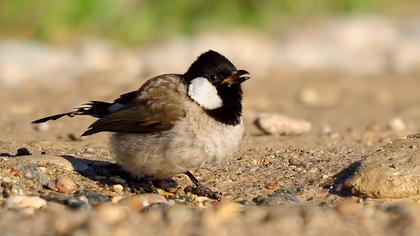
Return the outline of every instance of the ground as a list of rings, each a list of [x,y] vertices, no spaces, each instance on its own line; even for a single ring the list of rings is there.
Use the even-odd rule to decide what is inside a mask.
[[[107,145],[109,134],[105,133],[78,138],[94,119],[86,117],[78,118],[65,118],[37,128],[30,123],[34,119],[65,111],[91,100],[112,100],[122,93],[137,89],[145,80],[127,81],[96,75],[70,81],[57,81],[43,86],[30,81],[17,87],[2,87],[0,95],[0,130],[0,168],[3,178],[1,188],[3,192],[0,225],[10,235],[31,234],[102,234],[129,235],[134,232],[139,233],[193,234],[199,232],[203,234],[221,233],[230,234],[274,234],[299,235],[307,233],[313,235],[375,235],[392,234],[415,235],[419,227],[418,199],[372,199],[353,196],[343,188],[342,179],[347,176],[346,168],[387,143],[420,131],[420,95],[417,91],[420,85],[417,75],[362,77],[325,73],[291,73],[273,72],[273,77],[254,77],[244,84],[244,115],[246,134],[240,150],[218,166],[209,166],[192,172],[207,186],[222,193],[224,199],[219,202],[185,193],[182,189],[192,183],[183,175],[174,177],[180,187],[173,195],[159,191],[166,199],[150,194],[151,206],[134,197],[151,190],[139,180],[128,176],[113,161]],[[290,117],[308,120],[312,125],[311,131],[299,135],[266,135],[255,127],[254,119],[264,112],[277,112]],[[24,195],[40,196],[49,202],[37,211],[24,210],[8,201],[14,190]],[[57,179],[64,178],[77,186],[66,193],[58,193]],[[19,148],[26,148],[31,155],[24,155],[25,149],[15,156]],[[403,127],[392,123],[399,118],[403,123]],[[135,207],[131,201],[140,201],[142,207]]]

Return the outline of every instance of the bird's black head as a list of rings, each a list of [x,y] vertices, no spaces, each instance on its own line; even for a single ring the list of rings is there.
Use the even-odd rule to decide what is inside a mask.
[[[203,107],[210,116],[223,123],[231,125],[235,125],[240,122],[242,107],[241,103],[242,97],[241,83],[249,79],[248,72],[244,70],[237,70],[235,66],[224,56],[214,51],[210,50],[200,55],[194,63],[190,66],[188,70],[184,75],[184,81],[188,84],[189,88],[188,92],[190,97]]]
[[[241,83],[248,79],[248,72],[244,70],[237,70],[235,66],[227,58],[215,51],[209,50],[199,56],[195,62],[190,66],[188,70],[184,75],[184,79],[188,82],[194,79],[200,77],[204,77],[216,87],[223,86],[229,87],[232,85]]]

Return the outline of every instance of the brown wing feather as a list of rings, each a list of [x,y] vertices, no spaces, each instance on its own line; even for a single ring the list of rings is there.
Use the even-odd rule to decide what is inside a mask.
[[[149,133],[167,130],[173,127],[175,121],[186,115],[183,106],[184,99],[187,99],[185,86],[180,79],[180,75],[163,75],[151,79],[144,84],[139,90],[137,96],[126,109],[110,114],[94,122],[83,135],[83,136],[105,131],[113,132],[136,133]]]

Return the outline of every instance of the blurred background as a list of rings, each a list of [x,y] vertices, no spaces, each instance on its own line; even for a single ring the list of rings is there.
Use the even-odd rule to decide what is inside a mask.
[[[59,112],[89,100],[96,99],[110,100],[119,94],[138,88],[145,79],[164,73],[184,73],[193,60],[201,53],[210,49],[217,50],[232,60],[237,67],[250,71],[253,77],[245,86],[247,115],[252,117],[253,111],[278,111],[308,119],[321,129],[325,127],[348,127],[358,123],[366,126],[377,121],[385,123],[390,119],[409,114],[413,129],[419,126],[415,121],[420,114],[411,105],[417,104],[416,78],[420,71],[420,2],[416,0],[279,0],[275,1],[261,0],[201,1],[175,0],[169,1],[153,0],[1,0],[0,5],[0,87],[11,94],[2,93],[2,102],[8,101],[6,113],[36,117],[51,112]],[[49,101],[64,93],[69,95],[60,97],[56,106],[46,106]],[[24,92],[27,96],[15,97],[16,91]]]
[[[10,83],[36,76],[49,80],[67,67],[79,64],[76,68],[66,68],[71,75],[107,69],[128,70],[126,76],[145,75],[168,72],[183,72],[191,61],[200,53],[208,49],[220,50],[239,64],[244,64],[256,73],[287,69],[298,70],[330,70],[368,75],[392,72],[410,72],[418,67],[420,59],[420,27],[416,18],[420,8],[420,3],[415,0],[394,1],[390,0],[287,0],[267,1],[245,0],[217,1],[198,1],[176,0],[172,1],[136,0],[32,0],[2,0],[0,4],[0,79]],[[121,61],[115,64],[115,53],[120,53]]]

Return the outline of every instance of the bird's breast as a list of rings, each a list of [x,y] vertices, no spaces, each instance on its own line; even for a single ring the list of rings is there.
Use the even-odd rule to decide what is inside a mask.
[[[227,125],[217,121],[211,117],[200,107],[194,103],[186,104],[186,115],[173,129],[179,134],[179,138],[182,139],[191,146],[191,150],[195,150],[199,156],[206,158],[206,162],[216,162],[220,161],[233,152],[237,150],[242,140],[244,132],[244,127],[242,121],[235,125]]]

